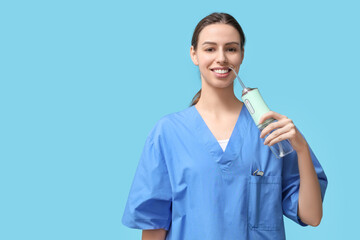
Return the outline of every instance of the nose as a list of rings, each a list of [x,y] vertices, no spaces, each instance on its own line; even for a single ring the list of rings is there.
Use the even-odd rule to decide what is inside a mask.
[[[227,62],[227,57],[224,50],[219,50],[217,56],[217,60],[216,58],[217,63],[222,64],[228,63]]]

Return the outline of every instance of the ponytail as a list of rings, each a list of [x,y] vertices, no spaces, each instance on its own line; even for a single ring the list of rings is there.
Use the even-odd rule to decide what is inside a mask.
[[[192,100],[190,106],[192,106],[196,104],[199,100],[201,95],[201,88],[195,95]]]

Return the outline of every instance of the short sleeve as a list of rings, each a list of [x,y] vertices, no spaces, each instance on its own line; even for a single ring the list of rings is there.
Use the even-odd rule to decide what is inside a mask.
[[[300,182],[300,178],[298,166],[298,161],[297,154],[294,150],[293,152],[283,158],[283,162],[282,185],[283,189],[282,194],[282,198],[283,212],[285,216],[302,226],[307,226],[307,224],[303,223],[297,214],[298,210],[298,203]],[[311,158],[317,175],[321,190],[321,196],[323,202],[328,182],[324,171],[315,155],[309,145],[310,152]]]
[[[168,230],[171,222],[171,213],[172,193],[171,186],[167,169],[161,149],[159,140],[155,140],[150,133],[145,143],[132,184],[127,201],[122,219],[122,223],[130,228],[143,229],[158,229],[162,228]]]

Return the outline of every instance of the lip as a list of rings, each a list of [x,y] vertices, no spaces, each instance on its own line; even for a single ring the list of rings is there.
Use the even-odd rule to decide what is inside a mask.
[[[218,78],[224,78],[228,77],[231,71],[232,70],[228,67],[217,67],[209,69],[214,73],[214,75]],[[217,73],[213,70],[230,70],[226,73]]]

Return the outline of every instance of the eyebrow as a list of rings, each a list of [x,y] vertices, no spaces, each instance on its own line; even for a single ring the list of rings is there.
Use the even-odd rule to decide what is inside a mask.
[[[207,41],[205,42],[201,45],[209,44],[218,45],[214,42],[211,42]],[[240,43],[236,42],[228,42],[230,43],[226,43],[225,45],[229,45],[234,44],[240,45]]]

